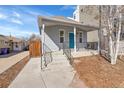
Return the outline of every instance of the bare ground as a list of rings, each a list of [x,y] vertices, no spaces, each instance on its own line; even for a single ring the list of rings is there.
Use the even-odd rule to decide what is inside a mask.
[[[98,87],[102,88],[106,88],[113,87],[111,88],[115,87],[113,88],[120,87],[124,87],[124,61],[120,60],[118,60],[116,65],[112,65],[106,60],[102,57],[101,57],[98,55],[94,56],[90,56],[77,58],[74,59],[74,67],[76,71],[77,72],[75,77],[73,81],[71,86],[74,87],[87,87],[100,88]]]

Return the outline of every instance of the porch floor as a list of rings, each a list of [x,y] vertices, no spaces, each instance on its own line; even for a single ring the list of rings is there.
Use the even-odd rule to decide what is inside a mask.
[[[77,53],[76,51],[75,53],[73,49],[72,54],[73,58],[79,57],[88,56],[98,55],[98,50],[85,49],[79,49],[78,51],[77,49]]]

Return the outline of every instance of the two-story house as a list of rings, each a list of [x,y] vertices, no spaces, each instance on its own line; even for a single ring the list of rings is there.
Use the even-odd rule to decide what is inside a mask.
[[[90,5],[80,5],[78,6],[77,7],[75,11],[74,10],[73,16],[74,20],[75,20],[83,24],[84,25],[94,26],[99,27],[99,6],[94,5],[88,6]],[[98,48],[98,30],[93,30],[95,31],[91,31],[87,32],[87,42],[88,44],[87,43],[88,48],[96,48],[94,49]]]

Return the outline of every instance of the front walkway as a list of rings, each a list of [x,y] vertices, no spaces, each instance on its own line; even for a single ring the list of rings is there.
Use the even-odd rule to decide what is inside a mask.
[[[12,88],[45,88],[43,87],[52,88],[64,88],[69,87],[73,79],[75,73],[73,69],[66,58],[65,55],[62,55],[62,52],[57,52],[53,53],[53,62],[48,64],[48,67],[43,69],[44,70],[41,70],[40,65],[41,65],[40,62],[40,58],[32,58],[20,73],[16,78],[10,85],[9,87]]]
[[[40,58],[32,58],[28,63],[18,75],[15,79],[10,85],[9,87],[14,88],[34,88],[32,87],[36,88],[45,87],[45,85],[42,78],[41,74],[40,63]]]

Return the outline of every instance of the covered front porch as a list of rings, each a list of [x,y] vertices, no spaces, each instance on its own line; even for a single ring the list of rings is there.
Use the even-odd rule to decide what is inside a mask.
[[[46,44],[44,45],[48,47],[50,47],[48,48],[52,51],[58,51],[62,49],[62,50],[65,49],[71,49],[72,52],[76,52],[85,50],[89,49],[88,50],[94,49],[92,50],[96,50],[100,49],[98,47],[98,41],[94,42],[88,42],[87,39],[87,33],[91,31],[95,31],[97,30],[98,32],[98,28],[96,27],[86,25],[82,25],[84,24],[78,22],[71,19],[66,18],[62,17],[42,17],[40,16],[38,20],[39,22],[39,27],[42,38],[42,45]],[[47,49],[44,47],[42,47],[42,51],[44,51]]]

